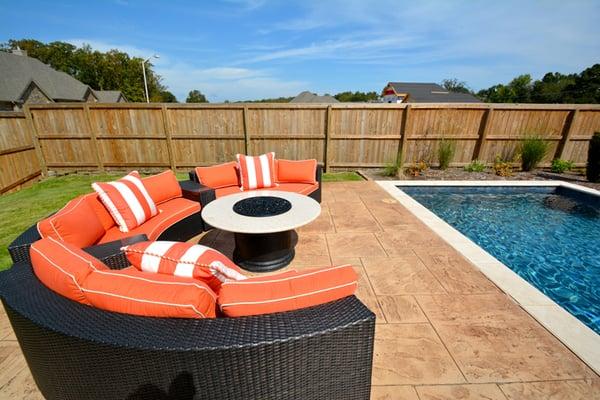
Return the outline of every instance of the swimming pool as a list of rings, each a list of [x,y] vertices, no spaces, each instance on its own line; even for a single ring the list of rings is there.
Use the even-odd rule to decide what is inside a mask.
[[[600,197],[559,186],[524,187],[406,186],[397,186],[403,191],[444,220],[533,285],[596,332],[600,334]]]

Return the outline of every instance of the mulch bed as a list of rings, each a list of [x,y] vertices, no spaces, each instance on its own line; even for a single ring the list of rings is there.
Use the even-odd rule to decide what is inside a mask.
[[[587,181],[583,173],[573,172],[558,174],[542,169],[529,172],[515,172],[511,177],[504,177],[498,176],[491,171],[479,172],[468,172],[461,168],[450,168],[443,170],[433,168],[429,168],[420,175],[416,177],[405,175],[397,177],[390,177],[382,175],[383,170],[375,169],[358,171],[360,174],[371,180],[450,180],[448,181],[457,180],[561,180],[581,185],[600,190],[600,183],[592,183]]]

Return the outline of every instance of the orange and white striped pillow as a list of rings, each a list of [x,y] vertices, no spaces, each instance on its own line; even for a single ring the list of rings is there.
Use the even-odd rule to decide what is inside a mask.
[[[230,281],[239,281],[247,278],[242,274],[240,268],[227,257],[218,251],[203,245],[179,242],[165,241],[146,241],[133,244],[122,248],[131,264],[138,269],[145,272],[165,274],[202,280],[217,294],[220,290],[222,283]]]
[[[134,171],[117,181],[104,183],[93,183],[92,187],[98,194],[100,199],[115,221],[121,232],[128,232],[142,224],[159,213],[155,204],[144,185],[137,171]]]
[[[313,306],[340,299],[347,296],[353,295],[357,287],[357,275],[351,265],[342,265],[340,266],[309,270],[299,272],[294,270],[274,275],[251,278],[241,281],[232,281],[223,283],[218,297],[218,303],[222,312],[228,316],[233,317],[263,314],[288,311]]]
[[[278,186],[275,182],[275,152],[270,152],[259,156],[248,156],[241,154],[236,155],[240,170],[241,188],[243,190],[251,190]]]

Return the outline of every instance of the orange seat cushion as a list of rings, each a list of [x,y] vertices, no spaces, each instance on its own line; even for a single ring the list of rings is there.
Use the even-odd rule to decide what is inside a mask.
[[[200,212],[200,204],[196,201],[189,200],[184,198],[176,198],[160,204],[158,207],[159,213],[148,221],[127,233],[121,232],[116,225],[107,231],[105,235],[100,239],[99,243],[104,243],[139,234],[146,234],[150,240],[156,240],[166,229],[195,213]]]
[[[277,190],[296,193],[300,194],[307,195],[313,192],[319,188],[318,184],[296,183],[281,183],[276,187],[274,188],[262,189],[259,190],[273,190],[277,191]]]
[[[240,268],[227,257],[215,249],[197,244],[168,241],[146,241],[127,246],[122,249],[133,266],[142,271],[152,273],[158,273],[196,279],[204,281],[218,295],[223,282],[247,279],[241,272]]]
[[[156,204],[150,196],[143,183],[138,172],[134,171],[117,181],[104,183],[94,182],[91,187],[98,193],[100,199],[111,215],[122,232],[129,232],[133,229],[139,226],[157,214]]]
[[[177,198],[182,196],[182,191],[175,174],[172,170],[167,170],[161,173],[143,178],[142,181],[150,196],[156,204],[159,204],[172,199]]]
[[[316,176],[317,160],[313,159],[305,160],[298,160],[300,161],[279,159],[280,160],[276,160],[277,182],[303,183],[316,184]]]
[[[216,189],[233,185],[238,186],[240,185],[239,180],[239,174],[237,162],[229,162],[213,166],[205,167],[196,167],[195,171],[199,181],[202,185]]]
[[[95,244],[106,232],[101,222],[89,201],[88,196],[84,195],[76,198],[67,203],[63,208],[53,215],[38,222],[37,227],[39,233],[42,238],[50,237],[70,243],[80,247],[86,247]]]
[[[225,282],[222,285],[218,300],[220,309],[225,315],[235,317],[289,311],[312,306],[336,300],[354,294],[357,286],[357,274],[349,264],[340,266],[310,270],[300,272],[292,271],[269,276],[252,278],[240,281]]]
[[[242,192],[239,186],[226,186],[228,187],[224,187],[216,189],[215,190],[215,194],[216,198],[217,198],[232,194],[238,193]]]
[[[32,264],[36,276],[50,289],[65,297],[83,304],[114,312],[153,317],[202,318],[215,316],[216,295],[205,283],[191,279],[172,276],[147,274],[130,268],[116,271],[110,270],[103,263],[74,246],[51,238],[36,241],[30,248]]]
[[[277,186],[276,185],[275,178],[275,152],[270,152],[259,156],[248,156],[241,154],[237,154],[236,156],[240,170],[240,181],[242,190],[252,190]]]

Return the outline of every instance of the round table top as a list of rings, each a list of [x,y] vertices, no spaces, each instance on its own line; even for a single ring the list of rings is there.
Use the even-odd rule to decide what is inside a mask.
[[[202,217],[205,222],[216,228],[231,232],[256,234],[281,232],[294,229],[312,222],[320,215],[321,207],[319,203],[308,196],[290,192],[271,190],[261,190],[259,191],[250,191],[228,195],[212,201],[202,209]],[[262,217],[253,217],[241,215],[233,211],[234,204],[241,200],[259,196],[270,196],[282,198],[288,200],[292,206],[290,210],[279,215]]]

